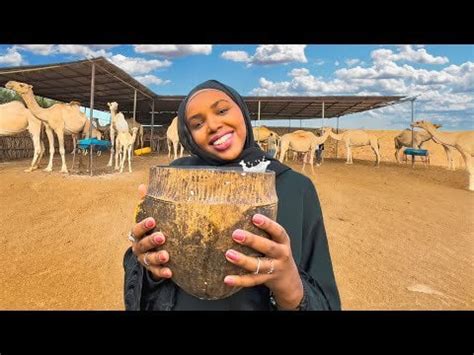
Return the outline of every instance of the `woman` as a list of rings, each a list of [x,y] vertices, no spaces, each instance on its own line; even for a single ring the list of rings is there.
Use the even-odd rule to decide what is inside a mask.
[[[155,251],[156,246],[166,245],[166,236],[159,232],[147,235],[159,222],[150,217],[136,224],[129,235],[132,245],[127,251],[124,258],[125,280],[125,304],[127,310],[334,310],[340,309],[340,302],[332,267],[320,204],[315,188],[310,179],[294,171],[267,155],[271,162],[267,169],[275,170],[278,201],[278,212],[276,222],[260,214],[253,215],[253,224],[270,234],[271,240],[240,230],[234,231],[231,237],[234,242],[248,246],[265,255],[261,260],[247,256],[231,249],[224,254],[228,261],[237,265],[249,272],[245,276],[229,275],[222,281],[229,285],[243,287],[240,291],[227,298],[219,300],[201,300],[186,293],[170,280],[173,271],[166,266],[172,256],[165,250]],[[261,159],[265,154],[254,141],[248,108],[239,94],[231,88],[211,79],[195,87],[180,105],[178,115],[178,130],[180,141],[193,156],[176,159],[171,165],[239,166],[240,160],[251,163]],[[146,194],[142,184],[140,193]]]

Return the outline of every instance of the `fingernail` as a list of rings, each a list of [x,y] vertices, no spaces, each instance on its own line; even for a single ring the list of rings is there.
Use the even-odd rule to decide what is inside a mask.
[[[233,277],[229,276],[226,276],[224,279],[224,283],[230,286],[234,285],[235,283],[235,279],[234,281]]]
[[[160,254],[159,256],[159,260],[163,262],[166,261],[166,256],[164,254]]]
[[[171,275],[171,274],[170,270],[164,270],[162,273],[164,277],[170,277]]]
[[[239,260],[239,256],[237,252],[233,250],[229,250],[226,252],[226,256],[230,259],[234,261],[235,261]]]
[[[156,244],[162,244],[164,241],[164,236],[161,234],[157,234],[156,236],[155,234],[154,240]]]
[[[232,235],[233,239],[239,242],[243,242],[245,239],[245,235],[244,231],[238,229],[234,231]]]
[[[154,225],[154,220],[152,219],[148,219],[145,224],[146,227],[149,228],[153,227]]]
[[[264,220],[263,216],[259,214],[257,214],[253,216],[253,220],[255,223],[255,224],[259,225],[263,224]]]

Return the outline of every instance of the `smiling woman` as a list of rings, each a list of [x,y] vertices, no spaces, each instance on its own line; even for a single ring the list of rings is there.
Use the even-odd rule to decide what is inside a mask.
[[[239,167],[242,160],[252,163],[265,159],[270,160],[269,169],[275,172],[275,184],[278,201],[276,221],[261,214],[254,214],[248,221],[271,238],[265,238],[246,230],[236,229],[227,237],[232,239],[234,247],[225,251],[221,257],[242,269],[243,273],[225,276],[221,281],[226,287],[243,288],[236,293],[223,299],[211,300],[201,299],[187,293],[173,282],[172,255],[166,249],[167,236],[159,230],[161,221],[155,220],[151,217],[145,218],[134,226],[129,236],[133,246],[127,250],[124,258],[125,278],[125,305],[127,310],[340,310],[339,295],[334,277],[322,213],[317,193],[310,179],[290,169],[262,151],[254,141],[248,109],[240,95],[231,88],[212,79],[195,87],[178,108],[178,131],[181,142],[192,155],[172,162],[171,166]],[[254,252],[245,254],[239,246],[251,248]],[[141,187],[141,194],[146,194],[146,188]]]

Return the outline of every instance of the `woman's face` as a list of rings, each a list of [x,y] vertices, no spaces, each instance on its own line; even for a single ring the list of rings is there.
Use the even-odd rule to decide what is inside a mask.
[[[236,103],[227,95],[223,92],[216,90],[203,90],[195,94],[187,104],[186,113],[186,118],[188,127],[196,144],[202,149],[224,160],[232,160],[238,157],[242,151],[246,140],[246,127],[242,111]]]

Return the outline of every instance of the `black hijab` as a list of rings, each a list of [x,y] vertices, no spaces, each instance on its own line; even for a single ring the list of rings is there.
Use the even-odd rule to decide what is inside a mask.
[[[269,170],[274,170],[277,176],[290,168],[264,152],[260,148],[254,140],[249,110],[243,99],[234,89],[215,80],[209,80],[200,84],[193,88],[179,106],[178,115],[178,132],[180,143],[193,155],[189,157],[180,158],[170,165],[188,165],[197,166],[204,165],[230,167],[240,167],[239,163],[242,159],[251,166],[262,160],[263,156],[267,160],[271,161],[268,167]],[[244,119],[247,131],[246,138],[242,152],[235,160],[223,160],[207,152],[198,146],[194,141],[186,121],[186,107],[189,100],[195,93],[204,89],[212,89],[221,91],[228,95],[241,109]]]

